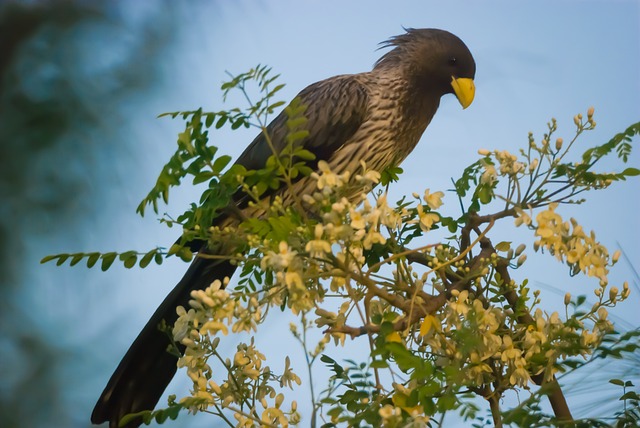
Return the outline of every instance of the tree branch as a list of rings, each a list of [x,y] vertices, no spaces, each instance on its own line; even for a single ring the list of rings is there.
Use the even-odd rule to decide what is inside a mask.
[[[572,422],[573,418],[567,402],[562,390],[555,376],[548,382],[544,382],[544,373],[530,376],[534,382],[545,389],[555,415],[558,419]],[[515,291],[506,287],[505,284],[511,284],[511,278],[508,269],[509,261],[501,257],[496,266],[496,270],[500,275],[502,279],[502,289],[506,299],[514,310],[517,306],[518,301],[518,297]],[[535,323],[534,319],[528,311],[523,311],[516,314],[518,321],[523,324],[530,325]]]

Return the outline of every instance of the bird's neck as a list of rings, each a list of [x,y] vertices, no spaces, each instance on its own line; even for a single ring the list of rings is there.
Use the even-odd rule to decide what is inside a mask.
[[[407,75],[409,73],[403,73],[396,70],[384,70],[384,72],[378,73],[375,77],[378,82],[379,98],[393,104],[397,112],[392,125],[397,143],[403,147],[400,154],[403,160],[415,147],[438,109],[440,97],[436,88],[430,88],[412,81]]]

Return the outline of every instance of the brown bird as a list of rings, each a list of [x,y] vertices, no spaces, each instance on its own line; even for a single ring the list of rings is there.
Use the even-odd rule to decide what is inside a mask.
[[[401,163],[415,147],[437,110],[442,96],[450,93],[455,94],[463,108],[469,107],[474,97],[475,60],[467,47],[456,35],[437,29],[408,29],[405,33],[391,38],[382,44],[382,48],[392,48],[375,63],[372,71],[358,74],[336,76],[310,85],[297,95],[307,107],[305,112],[309,134],[301,144],[316,155],[313,166],[320,160],[326,161],[333,172],[357,171],[364,160],[368,169],[381,171]],[[94,424],[109,421],[110,427],[117,427],[121,418],[126,414],[153,409],[176,372],[177,357],[167,351],[170,339],[157,328],[163,319],[170,326],[177,320],[176,306],[188,306],[191,290],[207,288],[214,280],[233,276],[236,266],[227,261],[196,257],[183,277],[154,313],[127,352],[112,376],[94,408],[91,419]],[[261,132],[235,162],[249,169],[262,169],[273,151]],[[276,150],[282,150],[285,146],[287,116],[283,111],[267,126],[267,132]],[[279,192],[285,202],[292,200],[292,193],[299,195],[312,192],[314,183],[310,178],[302,177],[292,189],[284,187]],[[213,247],[204,242],[193,242],[188,246],[203,253],[225,255],[224,242]],[[228,215],[216,218],[215,225],[238,223]],[[125,426],[138,427],[143,422],[139,419]],[[249,210],[245,205],[237,205],[242,210]]]

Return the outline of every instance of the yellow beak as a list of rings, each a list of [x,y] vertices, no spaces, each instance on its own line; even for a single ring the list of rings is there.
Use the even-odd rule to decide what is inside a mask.
[[[463,108],[466,109],[473,101],[475,94],[475,85],[473,79],[467,78],[457,78],[452,76],[451,85],[453,89],[455,94]]]

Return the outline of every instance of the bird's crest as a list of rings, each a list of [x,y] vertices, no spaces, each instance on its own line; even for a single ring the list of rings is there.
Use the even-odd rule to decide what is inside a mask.
[[[406,54],[416,50],[426,42],[430,42],[436,39],[455,39],[459,40],[456,36],[444,30],[436,29],[423,29],[403,28],[406,33],[394,36],[379,44],[378,50],[392,47],[393,49],[385,54],[374,64],[374,68],[381,67],[387,65],[394,65],[403,60]]]

